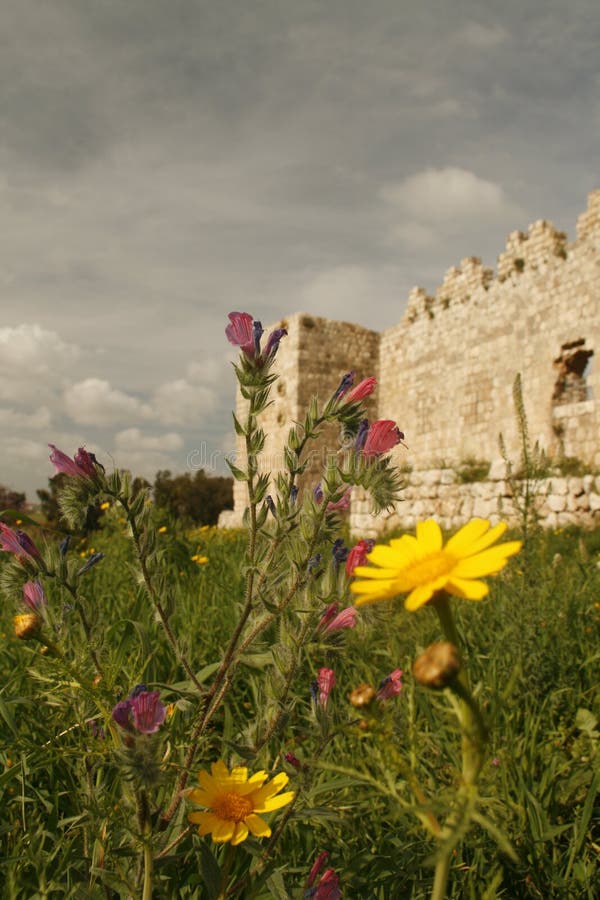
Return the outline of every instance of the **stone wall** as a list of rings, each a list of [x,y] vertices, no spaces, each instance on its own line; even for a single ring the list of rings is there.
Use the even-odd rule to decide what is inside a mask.
[[[346,370],[355,369],[357,379],[376,374],[379,383],[368,414],[372,417],[394,419],[406,435],[409,451],[397,447],[396,460],[424,473],[427,480],[470,457],[499,463],[498,434],[502,431],[510,457],[517,457],[519,442],[511,393],[516,374],[521,373],[530,436],[551,456],[574,456],[600,470],[600,417],[598,368],[593,368],[594,353],[600,348],[600,190],[590,194],[587,211],[579,217],[576,240],[568,244],[566,235],[541,219],[526,232],[512,232],[498,261],[497,275],[472,256],[449,270],[434,296],[417,287],[412,290],[401,323],[379,334],[359,326],[296,313],[285,322],[289,334],[281,346],[277,362],[281,378],[275,389],[275,404],[266,412],[263,423],[268,435],[266,458],[271,468],[279,468],[283,443],[291,423],[302,413],[313,393],[326,400]],[[411,503],[433,499],[424,493],[426,484],[413,481]],[[475,514],[465,499],[458,513],[451,514],[454,525]],[[245,504],[244,485],[235,484],[235,507],[238,519]],[[320,458],[317,452],[307,480],[318,479]],[[357,497],[352,519],[364,515]],[[481,488],[473,485],[474,498]]]
[[[383,531],[394,529],[413,530],[418,521],[431,517],[436,518],[444,529],[454,530],[474,516],[489,519],[494,524],[501,519],[516,525],[520,520],[509,485],[502,476],[484,481],[464,484],[457,483],[456,474],[451,468],[416,471],[407,475],[401,501],[394,512],[381,514],[375,518],[370,512],[369,498],[362,493],[354,498],[350,520],[350,530],[356,538],[374,538]],[[600,476],[586,475],[582,477],[552,477],[532,482],[531,487],[540,523],[543,527],[554,528],[577,524],[587,527],[600,526]]]

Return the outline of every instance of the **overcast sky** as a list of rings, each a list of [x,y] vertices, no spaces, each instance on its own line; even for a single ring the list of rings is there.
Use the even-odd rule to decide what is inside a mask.
[[[600,186],[598,141],[600,121],[600,12],[597,0],[314,0],[0,0],[0,157],[2,317],[0,321],[0,482],[34,494],[54,471],[47,460],[48,440],[70,453],[80,445],[150,478],[160,467],[183,472],[194,449],[220,454],[233,446],[229,417],[235,389],[224,331],[228,310],[246,310],[267,323],[298,309],[382,329],[399,322],[411,285],[435,289],[448,267],[473,254],[494,266],[508,232],[545,217],[574,236],[574,225],[591,189]]]

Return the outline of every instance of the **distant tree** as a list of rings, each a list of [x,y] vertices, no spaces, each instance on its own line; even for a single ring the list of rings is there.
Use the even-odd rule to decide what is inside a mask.
[[[19,510],[23,510],[26,504],[26,497],[25,493],[14,491],[0,484],[0,510],[10,509]]]
[[[154,485],[154,498],[156,506],[166,510],[172,515],[182,520],[196,524],[213,525],[217,523],[220,511],[233,508],[233,482],[231,478],[207,475],[201,468],[192,477],[190,473],[173,476],[169,470],[158,471]]]
[[[48,480],[48,490],[39,488],[36,492],[40,501],[40,508],[42,513],[48,524],[56,525],[62,528],[66,528],[66,524],[62,518],[58,501],[58,492],[69,476],[59,473]],[[97,530],[100,526],[99,522],[103,514],[98,502],[97,504],[88,508],[85,524],[82,529],[82,533]]]

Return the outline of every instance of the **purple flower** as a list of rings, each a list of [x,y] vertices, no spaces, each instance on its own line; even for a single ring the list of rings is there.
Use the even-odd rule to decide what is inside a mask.
[[[396,669],[387,676],[382,681],[376,696],[378,700],[383,701],[388,700],[401,693],[403,686],[401,681],[403,672],[399,669]]]
[[[285,760],[298,771],[302,770],[302,765],[301,761],[297,758],[293,752],[290,751],[285,754]]]
[[[138,685],[126,700],[118,702],[112,710],[112,716],[119,726],[127,731],[132,732],[134,729],[143,734],[151,734],[157,732],[164,721],[166,716],[166,708],[159,699],[159,691],[144,691],[144,685]]]
[[[226,328],[225,333],[230,343],[235,346],[239,346],[241,350],[248,358],[253,359],[255,356],[255,347],[253,317],[249,314],[245,312],[234,312],[229,313],[230,324]]]
[[[320,481],[313,490],[313,498],[317,504],[321,504],[324,496],[321,483]]]
[[[271,495],[267,495],[265,498],[265,502],[269,510],[275,518],[277,514],[275,504]]]
[[[336,501],[330,501],[327,505],[327,511],[329,512],[339,510],[348,510],[350,506],[351,488],[350,486],[344,493],[340,499]]]
[[[90,729],[93,737],[104,741],[106,737],[104,728],[99,728],[95,719],[90,719],[86,721],[86,723]]]
[[[72,459],[52,444],[47,444],[51,449],[50,460],[54,466],[57,473],[62,473],[74,477],[80,477],[95,478],[97,475],[97,464],[94,454],[88,452],[83,448],[79,448],[73,459]]]
[[[111,715],[114,721],[124,730],[131,731],[131,701],[128,699],[120,701],[113,707]]]
[[[156,733],[164,721],[166,716],[166,707],[161,703],[159,691],[153,691],[149,692],[143,691],[130,700],[133,717],[133,725],[135,729],[141,733],[147,734]]]
[[[307,568],[308,572],[309,572],[318,567],[321,563],[322,557],[319,553],[309,559],[307,564]]]
[[[279,328],[273,330],[269,336],[264,353],[264,359],[267,360],[274,358],[278,350],[281,339],[288,334],[287,330],[284,328]]]
[[[347,392],[353,385],[355,375],[354,371],[350,371],[343,376],[341,380],[339,385],[333,395],[333,400],[339,399],[344,396]]]
[[[357,452],[362,450],[364,446],[367,436],[369,429],[369,424],[368,419],[363,419],[360,423],[358,429],[357,434],[355,439],[354,448]]]
[[[256,319],[253,323],[254,356],[257,358],[260,356],[261,347],[260,349],[260,343],[264,330],[261,322]]]
[[[65,557],[68,551],[71,539],[71,535],[69,534],[62,541],[59,546],[59,551],[61,558]]]
[[[335,562],[339,564],[345,561],[349,552],[348,549],[344,544],[343,539],[339,538],[334,541],[332,550],[332,554]]]
[[[13,531],[10,527],[0,521],[0,549],[13,553],[20,561],[25,561],[29,559],[33,561],[40,560],[41,557],[39,551],[29,536],[24,532],[18,529]]]
[[[104,558],[105,558],[105,554],[100,552],[96,552],[91,555],[83,566],[78,570],[77,575],[79,576],[85,573]]]
[[[33,612],[37,612],[47,605],[47,599],[41,583],[37,579],[34,581],[27,581],[23,587],[23,601]]]
[[[290,505],[294,506],[296,502],[298,495],[298,488],[296,485],[292,485],[289,493]]]

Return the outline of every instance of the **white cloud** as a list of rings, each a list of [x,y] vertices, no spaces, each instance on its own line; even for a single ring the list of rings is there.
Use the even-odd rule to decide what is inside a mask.
[[[23,323],[14,327],[9,326],[0,328],[0,371],[3,375],[19,373],[35,376],[43,375],[56,368],[64,369],[80,356],[79,347],[65,343],[56,332],[44,329],[38,324]]]
[[[118,432],[115,437],[115,448],[112,454],[116,466],[128,468],[136,475],[140,475],[152,481],[157,471],[164,469],[180,469],[182,461],[177,457],[184,445],[183,439],[178,433],[170,432],[160,435],[149,435],[144,433],[139,429],[134,427]]]
[[[152,401],[152,407],[156,418],[161,424],[170,425],[194,426],[198,424],[200,417],[212,411],[216,404],[216,396],[214,391],[202,385],[191,384],[185,379],[178,379],[161,385],[154,393]]]
[[[64,400],[65,410],[72,420],[82,424],[101,426],[107,426],[150,418],[152,414],[151,408],[139,399],[120,390],[111,387],[109,382],[100,378],[88,378],[72,385],[64,391]]]
[[[314,275],[301,291],[300,308],[321,316],[351,320],[354,314],[352,310],[366,303],[372,303],[374,294],[373,278],[369,271],[359,265],[341,265],[320,272]]]
[[[433,223],[443,220],[460,219],[486,219],[517,214],[517,207],[510,201],[501,185],[483,178],[468,170],[450,166],[440,169],[426,169],[398,183],[385,186],[380,193],[384,201],[418,221]]]
[[[0,401],[7,401],[11,407],[17,404],[34,404],[37,408],[41,403],[51,406],[56,392],[66,379],[68,370],[76,363],[81,354],[80,348],[64,341],[56,332],[44,329],[38,324],[23,323],[16,326],[7,326],[0,328]]]

